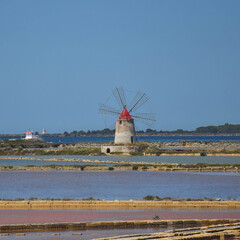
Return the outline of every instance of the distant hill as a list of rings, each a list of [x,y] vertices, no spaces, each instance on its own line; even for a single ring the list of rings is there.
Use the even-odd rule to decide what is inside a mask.
[[[224,133],[224,134],[229,133],[227,134],[236,133],[240,133],[240,125],[236,125],[225,123],[227,124],[216,126],[212,126],[200,127],[196,128],[195,133],[199,133],[203,134],[204,133],[219,134]]]

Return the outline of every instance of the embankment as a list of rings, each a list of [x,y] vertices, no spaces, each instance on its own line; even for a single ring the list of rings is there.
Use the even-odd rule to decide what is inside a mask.
[[[0,209],[91,209],[146,209],[169,208],[180,208],[191,209],[195,208],[204,209],[240,209],[240,201],[115,201],[93,200],[38,200],[30,201],[26,200],[22,201],[17,201],[11,200],[13,201],[2,200],[0,203]]]
[[[126,166],[122,165],[115,166],[111,167],[99,165],[75,165],[71,166],[67,165],[60,165],[38,166],[25,166],[21,167],[15,166],[0,166],[0,171],[133,171],[158,171],[179,172],[231,172],[240,173],[240,167],[231,165],[227,166],[211,166],[201,167],[194,165],[186,167],[179,166],[168,164],[166,167],[165,165],[161,166],[157,165],[141,164],[132,165],[128,164]]]
[[[0,225],[0,233],[8,232],[23,232],[46,231],[53,231],[74,230],[82,230],[105,229],[110,229],[119,228],[123,229],[130,228],[177,228],[198,227],[209,226],[217,224],[232,224],[239,223],[240,220],[228,219],[218,220],[220,219],[210,219],[212,220],[206,219],[208,220],[144,220],[138,221],[140,220],[130,221],[109,221],[89,222],[67,223],[57,223],[35,224],[20,224]]]
[[[0,166],[0,171],[85,171],[108,171],[106,170],[115,171],[127,171],[131,170],[148,171],[172,171],[210,172],[240,172],[240,164],[209,164],[205,163],[193,164],[185,164],[154,162],[156,163],[143,162],[116,161],[95,159],[95,160],[88,159],[74,158],[71,159],[67,158],[45,158],[19,157],[6,157],[0,156],[0,159],[9,160],[9,166]],[[11,160],[17,160],[20,162],[23,160],[32,160],[42,162],[57,162],[57,164],[53,164],[40,166],[35,165],[19,166],[11,166]],[[71,165],[66,165],[65,161],[71,163]],[[58,163],[62,163],[61,165]]]

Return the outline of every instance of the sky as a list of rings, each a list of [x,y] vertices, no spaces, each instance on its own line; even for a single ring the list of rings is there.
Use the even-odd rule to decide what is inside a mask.
[[[139,90],[146,93],[150,98],[147,104],[149,111],[156,114],[157,118],[154,128],[158,130],[174,130],[178,129],[193,130],[200,126],[231,124],[240,124],[240,113],[239,109],[240,95],[240,0],[114,0],[38,0],[0,0],[0,133],[23,133],[28,130],[41,132],[44,127],[48,133],[60,133],[65,131],[102,129],[114,125],[115,119],[107,120],[98,114],[99,103],[104,103],[115,107],[116,101],[111,97],[114,87],[123,87],[130,98]],[[140,130],[149,127],[140,125]],[[139,112],[147,110],[139,108]]]

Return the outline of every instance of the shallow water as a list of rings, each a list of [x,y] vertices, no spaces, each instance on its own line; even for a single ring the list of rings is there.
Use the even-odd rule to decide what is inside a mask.
[[[219,198],[223,199],[232,198],[240,200],[240,173],[201,173],[179,172],[146,172],[130,171],[116,172],[112,171],[100,172],[78,172],[74,171],[66,172],[61,171],[47,172],[20,172],[11,171],[9,172],[0,172],[0,198],[10,199],[35,197],[40,198],[68,198],[79,199],[91,197],[96,199],[115,200],[120,200],[139,199],[147,195],[158,195],[159,197],[186,198]]]
[[[164,231],[168,230],[170,229],[152,228],[138,228],[134,229],[115,229],[97,230],[75,231],[58,231],[52,232],[30,233],[26,233],[26,235],[21,237],[22,236],[16,236],[15,232],[9,235],[8,237],[4,237],[4,239],[21,239],[23,238],[27,240],[58,240],[75,240],[79,239],[84,240],[96,239],[100,238],[109,237],[132,234],[145,233],[163,232]],[[82,235],[72,235],[75,233],[82,233]],[[53,235],[57,233],[61,234],[59,235]]]
[[[194,219],[238,219],[240,215],[240,209],[232,210],[226,209],[222,210],[210,209],[149,209],[135,210],[137,209],[112,210],[16,210],[10,209],[12,210],[0,210],[0,224],[46,223],[55,222],[78,222],[101,221],[110,221],[143,220],[151,220],[156,216],[163,220]],[[171,228],[137,228],[133,229],[115,229],[89,230],[63,231],[31,233],[26,233],[24,239],[64,239],[91,239],[121,235],[141,233],[145,233],[160,232],[168,230],[174,230]],[[19,238],[14,232],[8,235],[10,239],[17,239]],[[75,233],[80,233],[83,235],[72,235]],[[61,234],[57,236],[52,235],[55,233]]]
[[[92,163],[64,162],[64,159],[86,159],[93,160],[112,161],[117,163],[121,161],[128,162],[136,162],[159,163],[167,163],[190,164],[204,163],[215,164],[240,164],[240,157],[217,157],[213,156],[209,157],[205,156],[204,157],[198,156],[100,156],[78,155],[55,156],[53,155],[44,155],[40,156],[22,156],[27,157],[34,159],[32,160],[8,160],[7,157],[22,157],[20,156],[1,156],[6,158],[0,159],[0,166],[18,166],[37,165],[39,166],[53,164],[63,165],[84,164],[90,164]],[[34,158],[45,159],[58,159],[62,162],[52,161],[54,162],[35,161]],[[101,165],[101,162],[96,164]],[[103,165],[109,165],[104,163],[103,163]]]
[[[100,165],[111,166],[114,164],[106,163],[94,163],[88,162],[90,163],[82,162],[77,162],[60,161],[50,161],[32,160],[26,160],[18,159],[20,160],[8,159],[0,159],[0,166],[25,166],[32,165],[39,166],[56,165]]]
[[[85,222],[108,221],[149,220],[153,220],[154,217],[157,216],[162,220],[166,220],[193,219],[238,219],[240,216],[240,209],[191,209],[160,208],[156,209],[124,209],[82,210],[75,209],[73,210],[52,210],[13,209],[8,209],[0,210],[0,225],[9,224],[28,224],[32,223],[71,222]]]

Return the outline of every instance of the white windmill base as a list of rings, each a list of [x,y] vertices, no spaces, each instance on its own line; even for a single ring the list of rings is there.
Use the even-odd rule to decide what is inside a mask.
[[[125,145],[120,146],[119,144],[119,146],[113,145],[110,145],[106,146],[101,146],[101,152],[106,154],[117,153],[121,154],[122,156],[122,154],[129,155],[130,152],[134,152],[136,150],[133,147]]]

